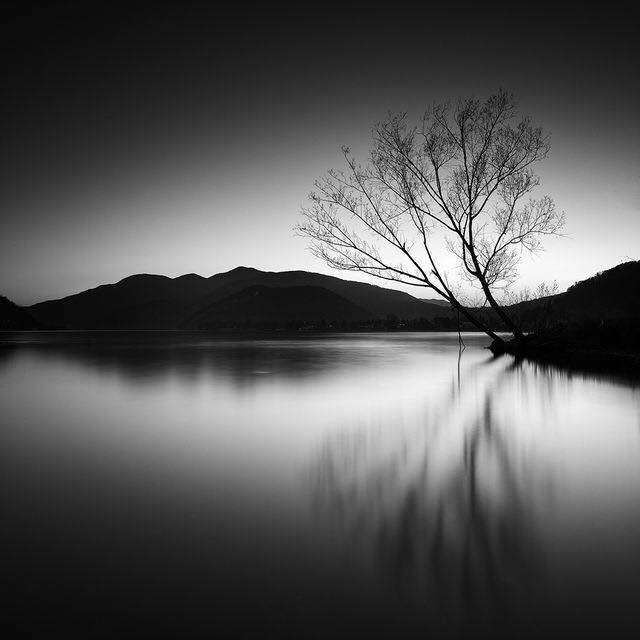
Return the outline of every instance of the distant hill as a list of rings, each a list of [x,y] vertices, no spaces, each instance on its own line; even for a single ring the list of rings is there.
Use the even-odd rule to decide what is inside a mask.
[[[436,305],[448,308],[451,306],[449,302],[443,299],[425,298],[420,299],[420,300],[427,303]]]
[[[128,277],[116,283],[104,285],[70,296],[33,305],[27,309],[38,321],[58,327],[72,329],[166,329],[212,327],[232,323],[236,317],[239,323],[284,323],[298,319],[307,321],[336,320],[371,320],[393,316],[405,319],[431,319],[448,315],[448,310],[441,305],[422,301],[404,292],[305,271],[266,272],[246,267],[238,268],[206,278],[194,273],[174,278],[158,275],[141,274]]]
[[[78,329],[167,329],[174,328],[188,313],[192,312],[192,305],[209,291],[207,279],[195,274],[188,274],[174,279],[159,275],[140,274],[128,277],[114,284],[103,285],[60,299],[36,304],[28,308],[35,317],[44,322],[65,328]]]
[[[511,306],[508,311],[520,326],[531,335],[525,340],[492,345],[494,353],[506,352],[573,371],[620,376],[637,382],[640,371],[640,262],[628,262],[599,273],[568,288],[567,292]]]
[[[541,324],[548,325],[562,323],[577,323],[581,324],[640,320],[640,261],[633,261],[618,265],[577,283],[568,288],[566,292],[514,305],[508,310],[529,329]]]
[[[366,320],[371,316],[370,312],[325,288],[309,286],[277,287],[269,287],[262,285],[255,285],[210,304],[183,323],[184,328],[209,329],[224,326],[254,326],[272,322],[276,323],[325,321],[330,322],[334,320]]]
[[[391,314],[404,318],[430,318],[436,315],[442,315],[442,309],[436,305],[424,302],[406,293],[369,284],[351,281],[316,273],[303,271],[265,272],[246,267],[239,267],[229,272],[213,276],[209,279],[215,286],[207,297],[207,302],[213,302],[247,287],[257,285],[277,287],[311,286],[325,288],[367,310],[371,318],[383,318]]]
[[[586,280],[579,282],[572,286],[564,293],[553,297],[551,309],[553,314],[571,321],[579,319],[599,320],[605,318],[613,319],[632,318],[640,318],[640,260],[621,264],[600,273]]]
[[[0,330],[27,330],[43,328],[45,327],[32,317],[31,314],[8,299],[4,296],[0,296]]]

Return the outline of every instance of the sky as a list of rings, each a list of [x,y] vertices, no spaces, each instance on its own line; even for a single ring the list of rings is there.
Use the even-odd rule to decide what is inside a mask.
[[[388,112],[405,111],[417,119],[428,104],[469,96],[482,98],[502,87],[518,95],[522,113],[529,115],[551,135],[551,155],[538,167],[543,189],[566,214],[565,237],[549,240],[543,253],[522,262],[521,286],[556,280],[561,289],[600,270],[640,256],[640,57],[636,31],[640,13],[630,2],[575,9],[539,3],[506,7],[494,4],[423,4],[419,13],[409,6],[308,3],[237,8],[213,3],[135,4],[53,1],[44,8],[24,2],[5,15],[1,27],[2,99],[0,103],[0,293],[22,305],[57,298],[137,273],[159,273],[172,277],[193,272],[206,276],[242,265],[273,271],[303,269],[372,282],[367,276],[333,271],[308,252],[307,241],[293,232],[315,178],[341,163],[340,146],[346,144],[364,156],[373,124]]]

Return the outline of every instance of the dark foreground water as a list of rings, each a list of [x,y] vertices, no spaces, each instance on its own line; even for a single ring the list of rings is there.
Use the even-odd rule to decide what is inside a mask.
[[[638,637],[640,610],[640,391],[632,384],[541,369],[506,358],[491,360],[482,336],[470,336],[459,363],[457,336],[445,334],[375,334],[246,338],[175,333],[0,333],[1,568],[5,594],[0,604],[3,637],[27,638],[264,638],[596,637]]]

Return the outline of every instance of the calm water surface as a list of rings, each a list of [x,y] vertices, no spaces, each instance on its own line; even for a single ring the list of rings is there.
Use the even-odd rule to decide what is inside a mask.
[[[0,333],[0,450],[2,457],[2,518],[3,628],[16,638],[261,637],[294,638],[542,637],[547,636],[638,637],[640,608],[640,390],[632,383],[567,373],[489,357],[484,337],[469,335],[460,361],[456,334],[361,334],[242,337],[173,332],[121,333]]]

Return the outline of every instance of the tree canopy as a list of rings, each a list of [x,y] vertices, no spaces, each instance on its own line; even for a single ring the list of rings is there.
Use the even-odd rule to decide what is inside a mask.
[[[471,97],[429,107],[417,124],[410,123],[406,114],[391,115],[373,127],[371,148],[367,161],[361,164],[346,146],[342,148],[345,164],[316,180],[309,205],[303,208],[303,221],[297,228],[299,233],[311,239],[311,250],[333,268],[363,272],[379,278],[432,289],[487,334],[499,339],[474,310],[461,302],[458,286],[450,271],[445,270],[435,254],[442,244],[455,256],[458,266],[456,273],[477,287],[486,301],[513,334],[521,338],[521,330],[496,299],[496,291],[511,286],[517,278],[517,268],[524,252],[540,251],[544,237],[560,233],[565,215],[557,211],[554,201],[546,195],[534,199],[533,193],[540,183],[533,166],[548,156],[550,140],[530,118],[521,116],[514,95],[502,90],[482,101]]]

